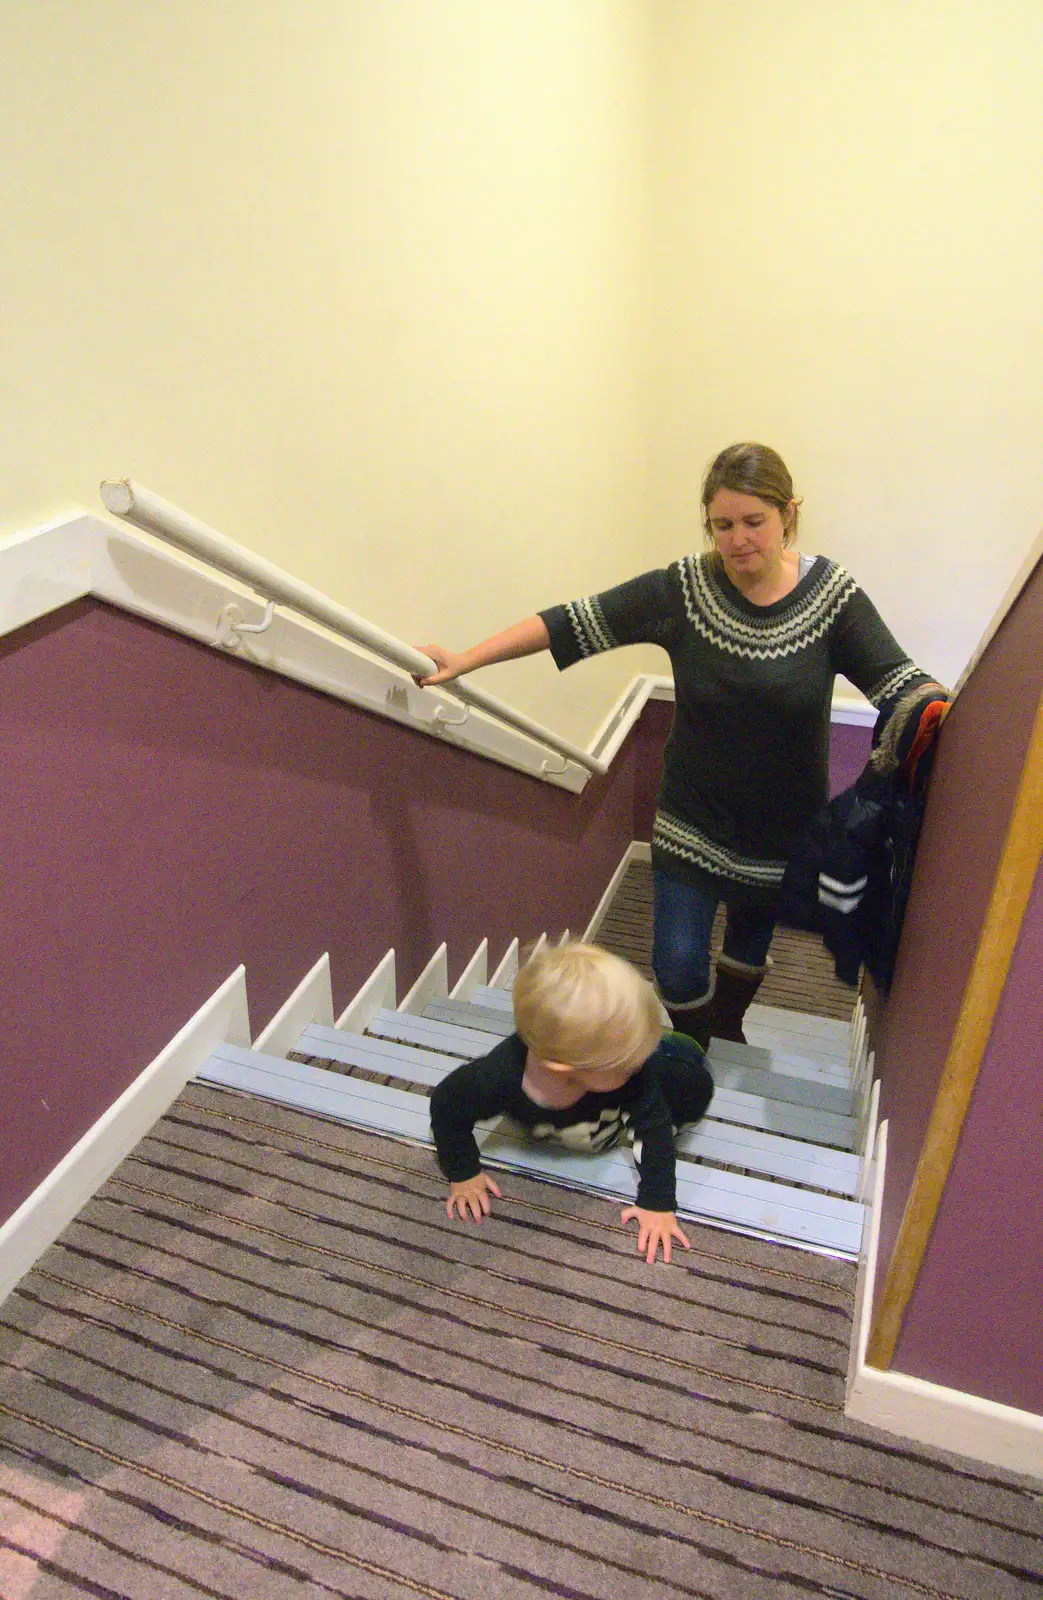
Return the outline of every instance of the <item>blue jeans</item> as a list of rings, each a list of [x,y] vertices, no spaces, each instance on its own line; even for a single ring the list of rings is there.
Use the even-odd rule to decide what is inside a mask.
[[[710,940],[719,897],[654,869],[653,967],[660,992],[667,1005],[691,1003],[706,996],[710,988]],[[777,918],[774,907],[739,898],[728,902],[723,954],[732,960],[755,968],[764,967]]]

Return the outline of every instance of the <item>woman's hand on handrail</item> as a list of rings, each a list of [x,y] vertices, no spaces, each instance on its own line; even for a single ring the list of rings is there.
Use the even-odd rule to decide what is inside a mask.
[[[549,648],[550,640],[547,628],[541,617],[535,615],[511,626],[500,633],[461,653],[454,653],[434,643],[416,647],[433,660],[438,670],[428,676],[414,675],[414,680],[420,687],[433,687],[447,682],[481,667],[538,653]]]
[[[434,643],[415,647],[433,660],[437,670],[427,677],[417,674],[413,675],[416,685],[423,687],[432,687],[452,680],[468,670],[464,655],[451,652]]]

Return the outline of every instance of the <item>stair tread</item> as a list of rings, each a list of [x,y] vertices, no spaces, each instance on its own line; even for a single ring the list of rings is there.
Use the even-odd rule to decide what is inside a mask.
[[[320,1057],[378,1073],[382,1073],[432,1086],[470,1057],[449,1055],[391,1041],[313,1024],[306,1029],[294,1047],[298,1053]]]
[[[751,1052],[749,1047],[725,1043],[723,1052],[712,1043],[708,1059],[718,1091],[728,1091],[726,1098],[718,1098],[722,1119],[846,1149],[853,1148],[857,1131],[852,1091],[786,1074],[743,1065],[744,1058],[764,1059],[764,1052]],[[370,1030],[386,1038],[399,1038],[448,1050],[455,1044],[471,1055],[488,1052],[503,1036],[462,1028],[434,1017],[415,1018],[402,1013],[381,1012],[370,1022]]]
[[[238,1046],[218,1045],[196,1075],[203,1081],[252,1093],[266,1098],[382,1132],[427,1142],[430,1134],[429,1101],[418,1094],[377,1085],[317,1067],[273,1057]]]
[[[706,1159],[764,1176],[809,1186],[852,1197],[858,1192],[859,1159],[854,1154],[779,1136],[763,1131],[718,1121],[712,1117],[712,1106],[703,1122],[677,1134],[677,1153]]]
[[[770,1006],[754,1001],[745,1014],[752,1023],[763,1026],[776,1027],[817,1037],[845,1048],[850,1044],[851,1022],[782,1007]]]
[[[843,1070],[833,1070],[814,1061],[805,1064],[798,1056],[770,1050],[760,1046],[711,1039],[710,1060],[734,1060],[761,1070],[780,1074],[787,1078],[803,1079],[836,1092],[836,1098],[822,1099],[814,1094],[806,1095],[786,1087],[778,1098],[789,1098],[848,1114],[851,1109],[850,1099],[845,1103],[841,1097],[850,1094],[850,1076],[845,1065]],[[505,1037],[514,1031],[513,1012],[481,1005],[469,1000],[440,997],[428,1002],[423,1011],[423,1017],[460,1026],[470,1026]]]
[[[479,1004],[509,1011],[513,1014],[513,996],[510,989],[502,987],[494,987],[486,985],[478,985],[472,992],[473,999]]]
[[[462,1026],[471,1026],[506,1037],[515,1032],[513,1010],[507,1011],[502,1008],[489,1007],[450,997],[441,997],[428,1002],[423,1011],[424,1016]]]
[[[716,1088],[709,1115],[717,1119],[847,1151],[854,1151],[858,1127],[856,1118],[766,1099],[762,1096],[735,1090]]]
[[[855,1098],[852,1091],[809,1079],[747,1065],[741,1058],[716,1053],[712,1040],[707,1062],[716,1085],[758,1095],[784,1103],[801,1106],[842,1116],[852,1116]]]
[[[779,1054],[799,1059],[822,1070],[850,1071],[850,1048],[841,1049],[809,1036],[768,1028],[752,1023],[747,1020],[744,1024],[744,1032],[751,1045],[769,1050],[773,1056]]]
[[[374,1036],[398,1040],[430,1049],[463,1055],[470,1058],[486,1053],[501,1041],[502,1034],[452,1024],[433,1018],[383,1008],[374,1014],[367,1026],[367,1033]]]
[[[771,1061],[771,1071],[789,1076],[802,1078],[844,1090],[852,1089],[852,1077],[849,1065],[828,1064],[783,1050],[773,1048],[769,1050]]]

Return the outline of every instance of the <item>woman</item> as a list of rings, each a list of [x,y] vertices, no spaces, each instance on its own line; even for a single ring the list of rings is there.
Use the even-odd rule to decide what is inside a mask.
[[[792,845],[827,797],[830,712],[834,674],[847,676],[879,709],[931,681],[899,647],[868,598],[840,565],[826,558],[800,556],[794,548],[799,507],[789,472],[776,451],[745,442],[725,449],[711,464],[703,482],[702,509],[709,549],[593,596],[542,611],[460,654],[425,645],[439,670],[417,682],[433,686],[490,664],[550,649],[559,669],[604,650],[639,642],[660,644],[670,655],[675,685],[675,716],[666,751],[652,839],[654,878],[653,969],[673,1025],[706,1045],[710,1035],[743,1041],[742,1020],[767,970],[778,892]],[[710,935],[719,901],[728,906],[724,942],[714,981],[710,968]]]

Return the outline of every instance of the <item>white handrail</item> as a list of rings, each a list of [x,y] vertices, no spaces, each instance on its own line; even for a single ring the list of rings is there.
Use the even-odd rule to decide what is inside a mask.
[[[261,595],[289,607],[412,674],[429,674],[437,667],[427,656],[377,627],[129,479],[105,480],[101,485],[102,502],[111,513],[201,559],[221,571],[247,583]],[[603,774],[608,771],[610,760],[577,746],[480,689],[457,681],[438,686],[442,692],[516,729],[591,773]]]

